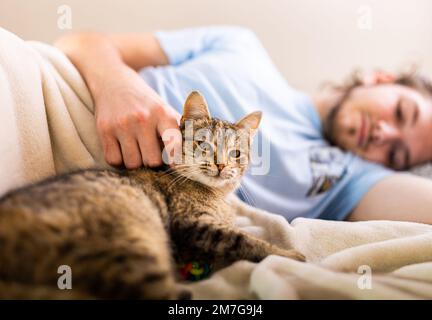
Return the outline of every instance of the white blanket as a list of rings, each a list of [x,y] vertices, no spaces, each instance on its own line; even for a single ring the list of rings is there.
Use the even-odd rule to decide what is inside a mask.
[[[55,174],[74,169],[91,167],[97,165],[104,166],[103,154],[95,129],[92,98],[84,81],[76,69],[63,53],[51,46],[36,42],[25,42],[6,30],[0,28],[0,159],[0,195],[11,189]]]
[[[277,256],[270,256],[258,264],[245,261],[240,261],[216,273],[206,280],[187,285],[192,289],[195,299],[378,299],[432,299],[432,226],[413,223],[389,221],[347,222],[328,221],[313,219],[297,218],[290,224],[282,217],[259,210],[240,210],[238,217],[238,225],[245,231],[287,249],[294,247],[306,256],[308,262],[304,263]]]

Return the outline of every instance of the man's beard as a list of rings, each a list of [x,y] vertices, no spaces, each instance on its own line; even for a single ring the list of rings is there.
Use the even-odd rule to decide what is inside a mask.
[[[324,138],[332,145],[338,146],[338,147],[342,148],[344,147],[338,145],[336,141],[337,133],[337,128],[336,119],[340,112],[344,103],[347,99],[348,98],[351,91],[348,91],[337,101],[328,113],[325,119],[325,121],[323,125],[323,130]]]
[[[340,103],[339,103],[333,107],[328,114],[323,125],[323,130],[324,138],[332,145],[337,145],[336,140],[337,131],[336,124],[336,118],[339,113],[341,109],[342,104]]]

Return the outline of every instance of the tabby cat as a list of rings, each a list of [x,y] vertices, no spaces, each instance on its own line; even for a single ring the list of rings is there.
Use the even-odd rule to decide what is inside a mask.
[[[11,192],[0,199],[0,298],[106,298],[167,299],[188,298],[189,293],[177,285],[174,258],[177,262],[199,260],[214,264],[225,265],[239,259],[259,261],[272,253],[303,261],[303,256],[294,250],[284,250],[236,229],[233,222],[235,211],[226,199],[237,187],[249,161],[249,143],[242,147],[238,138],[225,138],[221,152],[223,161],[212,161],[211,147],[217,148],[221,141],[219,132],[227,129],[245,132],[251,137],[258,126],[261,118],[261,112],[254,112],[234,124],[211,118],[205,99],[196,90],[187,97],[181,122],[183,138],[182,156],[202,154],[187,164],[174,164],[165,171],[145,168],[129,171],[91,169],[51,178],[36,184]],[[59,275],[57,271],[60,265],[70,266],[72,273],[73,290],[59,290],[57,286]],[[186,137],[187,121],[193,125],[192,130],[205,129],[213,134],[212,140],[189,141]]]

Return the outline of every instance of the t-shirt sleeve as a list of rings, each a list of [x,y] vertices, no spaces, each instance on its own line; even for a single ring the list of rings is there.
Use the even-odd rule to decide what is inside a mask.
[[[212,27],[190,28],[171,31],[158,31],[154,34],[168,58],[171,65],[178,65],[205,54],[219,54],[222,52],[231,52],[249,54],[259,54],[264,51],[263,47],[253,32],[248,29],[242,27],[228,26],[216,26]]]
[[[349,214],[353,211],[365,195],[376,183],[389,176],[397,173],[380,165],[368,162],[357,157],[354,157],[352,162],[348,167],[348,171],[344,178],[341,181],[343,185],[325,208],[322,214],[319,218],[331,220],[345,220]]]

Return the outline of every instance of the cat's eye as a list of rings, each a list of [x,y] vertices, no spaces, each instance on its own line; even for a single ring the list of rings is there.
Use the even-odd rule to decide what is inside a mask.
[[[210,143],[203,141],[195,141],[195,146],[201,150],[204,151],[211,151],[212,149],[212,145]]]
[[[203,141],[195,141],[195,148],[194,155],[198,158],[208,158],[213,156],[213,146],[211,143]]]
[[[234,149],[229,152],[229,157],[232,159],[239,159],[241,155],[241,154],[240,150],[236,149]]]

